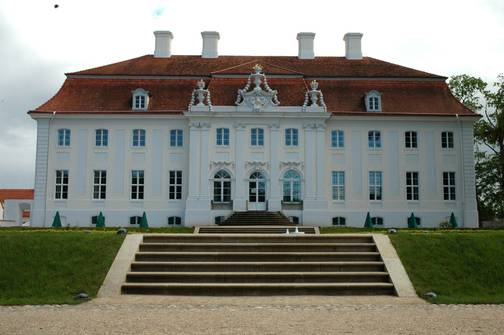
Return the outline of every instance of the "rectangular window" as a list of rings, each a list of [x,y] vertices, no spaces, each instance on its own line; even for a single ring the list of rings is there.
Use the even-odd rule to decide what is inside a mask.
[[[344,148],[344,131],[342,130],[332,130],[331,133],[331,147],[334,148]]]
[[[55,192],[55,199],[68,199],[68,190],[69,178],[69,174],[68,170],[56,170]]]
[[[132,170],[131,179],[131,199],[134,200],[143,200],[144,198],[144,171],[142,170]]]
[[[343,171],[332,171],[332,199],[335,200],[345,200],[345,172]]]
[[[370,149],[377,149],[381,148],[381,135],[380,131],[373,130],[368,132],[368,145]]]
[[[406,196],[407,200],[419,200],[419,187],[418,172],[406,172]]]
[[[170,216],[172,217],[168,217],[168,225],[181,225],[182,219],[181,221],[181,217],[175,216]]]
[[[216,145],[221,146],[228,146],[230,141],[230,135],[229,128],[217,128],[216,133]]]
[[[371,220],[373,226],[380,225],[378,226],[383,226],[384,222],[383,218],[381,217],[372,217]]]
[[[94,172],[93,189],[93,199],[106,199],[106,181],[107,171],[105,170],[95,170]]]
[[[298,129],[292,128],[288,128],[286,129],[285,130],[285,145],[288,146],[298,146],[299,138],[299,136]]]
[[[443,172],[443,190],[444,200],[456,200],[455,178],[455,172]]]
[[[417,147],[417,132],[415,131],[406,131],[405,134],[405,148],[414,149],[418,148]]]
[[[442,132],[441,135],[442,148],[450,148],[448,149],[454,148],[454,137],[453,132],[448,131],[446,132]]]
[[[141,221],[142,217],[138,216],[132,216],[129,221],[131,225],[139,225]]]
[[[106,129],[96,129],[95,132],[95,145],[98,147],[104,147],[108,146],[108,130]]]
[[[58,129],[58,146],[65,147],[66,147],[70,146],[71,132],[71,130],[69,129]]]
[[[173,147],[182,147],[183,145],[183,130],[179,129],[174,129],[170,130],[170,146]]]
[[[145,147],[145,141],[146,133],[144,129],[134,129],[133,132],[133,138],[132,145],[135,147]]]
[[[169,171],[169,199],[182,199],[182,171],[175,170],[173,171]]]
[[[332,220],[332,224],[338,226],[342,226],[346,225],[346,218],[344,217],[333,217]]]
[[[252,128],[251,131],[251,146],[263,146],[264,144],[264,129],[260,128]]]
[[[135,99],[134,106],[135,104],[135,109],[145,109],[146,107],[146,99],[145,95],[135,95]]]
[[[369,199],[372,200],[382,200],[382,172],[380,171],[370,171],[369,174]]]

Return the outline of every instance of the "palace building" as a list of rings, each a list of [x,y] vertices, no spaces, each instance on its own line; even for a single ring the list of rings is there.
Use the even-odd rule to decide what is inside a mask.
[[[407,227],[407,217],[413,212],[421,227],[436,227],[453,212],[462,227],[478,227],[478,216],[476,204],[473,144],[473,123],[479,117],[456,100],[449,91],[445,77],[362,56],[360,32],[344,34],[345,52],[344,57],[316,57],[314,53],[314,33],[298,33],[299,52],[297,56],[223,56],[218,53],[219,33],[204,31],[202,55],[171,55],[172,34],[167,31],[155,31],[155,54],[69,74],[59,91],[48,101],[28,114],[37,122],[36,171],[32,218],[32,226],[50,226],[57,211],[64,225],[91,226],[102,211],[108,226],[134,226],[145,211],[150,226],[159,227],[182,224],[187,226],[208,225],[221,222],[235,212],[256,211],[280,212],[297,224],[328,226],[332,225],[362,227],[368,211],[377,227]]]

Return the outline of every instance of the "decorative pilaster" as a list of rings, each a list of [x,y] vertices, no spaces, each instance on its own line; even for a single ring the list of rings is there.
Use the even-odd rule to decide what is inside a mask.
[[[462,146],[461,151],[462,153],[461,162],[463,169],[462,184],[464,197],[463,200],[463,226],[467,228],[478,228],[478,215],[476,199],[475,177],[474,158],[474,149],[473,126],[472,122],[464,122],[461,128],[461,132],[460,136],[462,137],[461,144]]]
[[[236,138],[235,151],[235,162],[236,160],[235,169],[236,178],[235,187],[235,195],[233,201],[233,211],[246,211],[246,204],[247,196],[246,198],[245,171],[245,150],[242,149],[247,146],[246,129],[245,125],[239,123],[235,125]]]
[[[209,194],[209,186],[210,188],[209,179],[209,135],[210,123],[201,123],[200,125],[201,129],[200,136],[201,143],[200,144],[201,151],[200,158],[200,186],[199,190],[200,192],[199,196],[200,200],[210,201]]]
[[[194,200],[198,198],[199,194],[199,182],[200,150],[200,145],[201,141],[200,138],[200,134],[199,123],[191,122],[189,125],[189,172],[188,183],[189,185],[188,200]]]
[[[279,158],[278,154],[280,150],[281,137],[279,124],[271,124],[270,127],[270,176],[271,174],[270,183],[270,199],[268,199],[268,211],[281,211],[281,190],[279,170]]]
[[[316,178],[315,174],[316,158],[316,149],[315,145],[316,129],[316,124],[304,124],[304,134],[305,144],[304,148],[305,152],[305,181],[306,179],[305,188],[305,194],[304,199],[305,201],[314,200],[316,196]]]
[[[317,187],[316,198],[321,201],[325,201],[325,184],[326,176],[325,165],[326,167],[325,160],[325,125],[318,123],[316,131],[316,137],[317,169]]]
[[[35,170],[34,193],[34,197],[31,222],[32,226],[39,227],[46,226],[46,195],[48,191],[47,184],[47,179],[48,175],[47,166],[49,151],[49,143],[50,145],[49,137],[50,131],[49,127],[50,121],[49,119],[37,119],[37,134],[36,155]]]

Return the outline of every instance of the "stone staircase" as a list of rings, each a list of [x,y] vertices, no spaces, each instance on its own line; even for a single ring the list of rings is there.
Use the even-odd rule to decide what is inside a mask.
[[[301,232],[307,234],[319,234],[319,228],[315,226],[280,226],[276,225],[270,226],[263,225],[257,226],[248,226],[201,226],[195,228],[195,234],[284,234],[288,231],[293,234],[297,232]]]
[[[229,217],[218,225],[223,226],[231,226],[252,225],[256,226],[267,225],[274,225],[293,226],[294,224],[285,216],[280,212],[256,211],[250,211],[246,212],[235,212]]]
[[[121,288],[123,294],[209,295],[396,295],[395,289],[371,235],[295,235],[187,234],[145,234],[126,277],[126,281]]]

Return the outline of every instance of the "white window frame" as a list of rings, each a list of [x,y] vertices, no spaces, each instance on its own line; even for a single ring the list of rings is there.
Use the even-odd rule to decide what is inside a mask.
[[[105,170],[94,170],[93,173],[93,199],[96,200],[102,200],[106,199],[106,187],[107,171]]]
[[[129,217],[129,224],[132,225],[139,225],[141,221],[142,217],[137,215],[135,216],[133,216]],[[134,222],[132,224],[132,217]]]
[[[228,128],[217,128],[216,131],[216,145],[219,146],[229,146],[230,142],[230,129]]]
[[[335,226],[346,226],[346,218],[341,216],[337,216],[332,218],[332,225]]]
[[[170,226],[179,225],[179,227],[182,223],[182,218],[179,216],[171,216],[169,217],[168,218],[168,225]],[[171,224],[170,222],[171,220]],[[178,224],[177,222],[178,220]]]
[[[132,109],[136,111],[145,111],[148,109],[149,101],[149,92],[145,90],[142,88],[137,88],[136,90],[132,91]]]
[[[264,146],[264,129],[262,128],[251,128],[251,138],[250,145],[254,147],[260,147]]]
[[[373,91],[368,92],[365,97],[365,103],[366,111],[369,112],[381,112],[382,110],[382,103],[381,98],[382,94],[375,90],[371,90]]]
[[[144,129],[133,129],[132,132],[132,146],[137,148],[144,147],[145,147],[146,141],[146,130]]]
[[[406,200],[411,201],[419,201],[420,196],[419,195],[419,172],[417,171],[407,171],[406,174]]]
[[[451,131],[443,131],[441,134],[441,148],[449,150],[454,149],[454,144],[455,146],[454,139],[454,133]]]
[[[383,217],[371,217],[371,221],[373,226],[382,226],[384,225],[384,221]]]
[[[181,129],[171,129],[170,132],[170,147],[183,147],[183,130]]]
[[[443,199],[446,201],[456,201],[456,173],[453,171],[443,171]]]
[[[183,177],[182,170],[170,170],[169,173],[169,199],[172,200],[181,200],[182,198]]]
[[[231,193],[232,189],[231,178],[230,174],[224,170],[220,170],[214,174],[214,195],[213,198],[214,203],[231,203]],[[219,190],[217,194],[215,190]]]
[[[382,171],[369,171],[369,200],[372,201],[382,201],[383,199],[383,175]]]
[[[55,177],[55,199],[58,200],[64,200],[68,199],[69,179],[69,171],[67,170],[56,170]]]
[[[381,136],[381,131],[377,130],[369,130],[368,133],[368,148],[373,150],[377,150],[382,149]]]
[[[282,201],[285,203],[300,203],[302,199],[301,188],[301,176],[298,171],[292,169],[286,171],[283,176],[282,183]]]
[[[285,146],[291,147],[295,147],[299,145],[299,130],[296,128],[286,128],[285,131]]]
[[[344,147],[344,130],[338,130],[340,129],[336,130],[332,130],[331,133],[331,147],[335,149],[343,149]]]
[[[131,200],[144,200],[145,196],[145,174],[144,170],[132,170],[131,173],[131,190],[130,194]]]
[[[99,129],[95,129],[95,146],[98,147],[107,147],[108,145],[108,129],[101,128]]]
[[[62,148],[66,147],[70,147],[71,143],[71,130],[67,128],[60,128],[62,129],[58,129],[57,133],[58,139],[57,144],[58,142],[58,147],[62,147]]]
[[[404,136],[405,144],[405,148],[408,149],[418,149],[418,133],[415,131],[406,131]]]
[[[345,171],[332,171],[331,176],[332,201],[344,201],[345,199]]]

